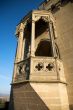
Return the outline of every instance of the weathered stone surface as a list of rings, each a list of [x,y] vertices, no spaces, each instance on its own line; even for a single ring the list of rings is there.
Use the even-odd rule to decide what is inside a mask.
[[[59,83],[31,83],[33,82],[29,83],[30,82],[26,83],[25,82],[23,83],[13,84],[12,86],[11,97],[10,110],[29,110],[27,109],[32,110],[55,110],[53,109],[58,110],[69,110],[68,107],[68,99],[67,92],[65,84]]]
[[[20,83],[13,85],[12,84],[11,97],[10,110],[49,110],[49,109],[40,97],[32,87],[29,83],[24,83],[18,84]]]
[[[68,92],[68,96],[69,100],[70,110],[73,110],[73,95],[72,97],[73,93],[73,1],[71,0],[51,0],[46,3],[44,3],[38,8],[43,9],[43,6],[45,10],[51,9],[51,10],[48,11],[51,11],[55,19],[56,23],[56,28],[57,36],[56,43],[57,43],[59,48],[62,61],[63,61],[65,73],[67,84],[68,82],[67,88]],[[54,6],[52,11],[52,6],[52,5]]]
[[[58,37],[56,41],[59,47],[60,52],[61,56],[64,66],[65,73],[67,84],[68,82],[67,88],[68,92],[69,102],[71,110],[73,110],[73,96],[72,98],[73,92],[73,13],[72,15],[73,11],[73,3],[69,3],[64,6],[60,8],[60,10],[55,13],[54,16],[56,19],[56,28],[58,33]]]

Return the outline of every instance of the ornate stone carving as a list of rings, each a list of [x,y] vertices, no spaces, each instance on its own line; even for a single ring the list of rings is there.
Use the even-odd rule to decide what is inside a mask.
[[[29,78],[29,61],[27,59],[26,61],[20,62],[17,64],[17,68],[16,79],[15,77],[16,80],[14,81],[18,81],[22,80],[20,81],[25,80]]]
[[[42,18],[45,22],[49,22],[49,20],[48,16],[41,16],[41,20]]]
[[[25,65],[18,65],[17,70],[18,70],[17,74],[19,74],[17,75],[25,73]]]
[[[35,66],[36,70],[40,71],[41,70],[42,70],[44,66],[42,62],[39,63]]]
[[[34,20],[37,21],[39,20],[41,16],[35,15],[35,16]]]
[[[54,64],[53,63],[49,63],[46,67],[47,70],[52,71],[53,67],[54,69]]]
[[[54,61],[50,61],[50,59],[45,59],[47,60],[43,59],[38,59],[40,58],[36,59],[33,61],[33,66],[34,64],[33,68],[34,66],[34,72],[51,72],[55,71],[55,62]]]
[[[49,22],[49,18],[50,17],[46,16],[35,15],[35,21],[39,21],[37,20],[42,19],[46,22]]]
[[[18,37],[19,32],[24,32],[24,29],[27,24],[27,20],[24,24],[22,23],[17,26],[16,25],[16,30],[15,35],[17,35]]]

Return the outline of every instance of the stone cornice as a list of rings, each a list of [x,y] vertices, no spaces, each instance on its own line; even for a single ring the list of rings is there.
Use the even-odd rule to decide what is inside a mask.
[[[33,80],[23,80],[25,81],[13,82],[10,84],[12,85],[25,83],[62,83],[67,85],[67,82],[66,82],[59,80],[53,80],[47,81],[43,81],[37,80],[39,81]]]

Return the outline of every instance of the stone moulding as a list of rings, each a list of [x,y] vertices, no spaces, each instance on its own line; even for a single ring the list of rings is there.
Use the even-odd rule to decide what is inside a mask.
[[[23,80],[25,81],[15,82],[11,83],[11,85],[24,83],[62,83],[68,85],[68,83],[63,81],[58,80],[48,81],[40,81],[28,80]]]

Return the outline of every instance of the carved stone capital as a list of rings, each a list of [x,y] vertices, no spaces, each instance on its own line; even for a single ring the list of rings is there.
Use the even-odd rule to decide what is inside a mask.
[[[24,24],[22,22],[19,27],[19,32],[23,32],[24,30]]]
[[[35,23],[35,20],[32,20],[32,23]]]
[[[40,16],[39,15],[35,15],[34,18],[35,22],[39,20],[40,18]]]
[[[23,23],[19,24],[16,28],[15,36],[16,34],[18,37],[20,32],[24,32],[24,29],[26,25],[26,23],[24,24]]]

